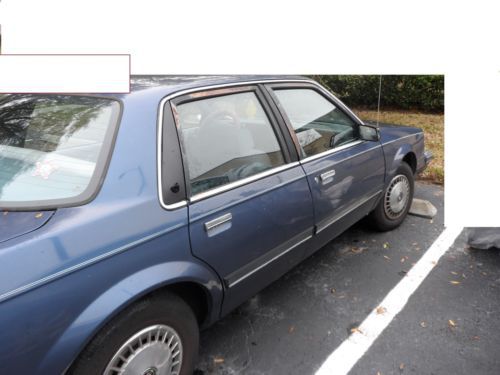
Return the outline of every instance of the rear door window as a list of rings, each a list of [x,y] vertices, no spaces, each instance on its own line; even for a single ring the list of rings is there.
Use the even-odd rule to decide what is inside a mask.
[[[0,208],[47,208],[52,206],[77,204],[89,199],[95,192],[106,162],[120,110],[120,104],[114,100],[88,96],[56,95],[4,95],[0,96]]]
[[[247,178],[285,164],[285,160],[273,127],[255,92],[240,92],[232,94],[190,101],[173,106],[174,114],[179,131],[191,191],[191,196]]]

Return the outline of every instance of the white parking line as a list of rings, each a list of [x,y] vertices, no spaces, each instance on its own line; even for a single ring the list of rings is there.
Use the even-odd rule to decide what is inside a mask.
[[[440,258],[450,247],[461,232],[463,228],[447,227],[407,274],[387,295],[383,300],[368,316],[356,330],[333,352],[329,356],[316,373],[316,375],[340,375],[347,374],[394,318],[405,306],[409,298],[419,286],[437,263]]]

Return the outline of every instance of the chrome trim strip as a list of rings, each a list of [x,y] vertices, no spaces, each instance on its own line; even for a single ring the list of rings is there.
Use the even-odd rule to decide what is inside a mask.
[[[247,278],[254,274],[279,258],[285,255],[300,245],[312,238],[314,236],[311,234],[307,234],[306,237],[300,240],[296,243],[290,247],[286,248],[286,249],[257,267],[253,269],[249,272],[232,282],[228,283],[228,289],[236,285]],[[303,235],[303,233],[312,233],[312,228],[296,236],[298,237]]]
[[[30,283],[12,290],[1,295],[0,296],[0,303],[11,298],[35,288],[43,285],[79,270],[94,264],[135,247],[156,238],[174,231],[186,225],[184,222],[175,226],[159,231],[147,236],[131,242],[122,246],[100,255],[52,274]]]
[[[232,220],[232,215],[231,213],[227,213],[217,218],[207,222],[204,225],[205,229],[207,232],[227,222]]]
[[[379,143],[373,147],[367,149],[362,151],[346,157],[341,160],[343,162],[355,157],[357,157],[363,154],[368,152],[373,151],[383,146]],[[323,168],[319,168],[313,171],[309,171],[309,174],[313,174],[318,172],[319,171],[323,170]]]
[[[318,154],[307,157],[301,160],[301,164],[324,157],[324,156],[328,156],[335,153],[355,146],[359,144],[365,142],[361,140],[357,140],[350,143],[341,146],[337,148],[335,148],[322,152]]]
[[[164,202],[162,194],[162,178],[161,163],[163,123],[163,115],[165,103],[170,100],[183,95],[195,92],[221,88],[263,84],[280,83],[307,83],[315,86],[326,95],[331,98],[334,102],[350,113],[361,124],[365,123],[360,119],[344,104],[329,91],[315,81],[306,79],[265,79],[261,80],[253,80],[220,84],[200,86],[198,87],[182,90],[168,95],[161,100],[159,105],[159,109],[157,129],[157,179],[158,193],[160,204],[164,209],[171,210],[186,206],[186,202],[180,202],[168,205]],[[233,187],[241,186],[242,185],[237,185]],[[190,201],[193,201],[193,196]]]
[[[322,231],[355,210],[372,199],[378,195],[383,191],[381,189],[374,194],[368,197],[360,202],[356,203],[354,206],[346,208],[344,211],[337,215],[335,215],[330,219],[325,219],[320,222],[316,228],[316,234],[320,233]]]
[[[297,162],[292,162],[294,163],[289,163],[254,175],[225,185],[197,194],[190,198],[189,202],[192,203],[199,201],[218,194],[241,186],[249,183],[272,175],[292,168],[297,166],[301,163]]]

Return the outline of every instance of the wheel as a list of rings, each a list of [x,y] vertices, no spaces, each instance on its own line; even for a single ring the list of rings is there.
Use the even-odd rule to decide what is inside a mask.
[[[180,297],[170,293],[162,293],[144,299],[126,309],[104,327],[83,351],[68,373],[75,375],[87,375],[91,374],[102,375],[175,375],[192,375],[199,345],[199,329],[194,313]]]
[[[389,183],[384,191],[381,199],[370,215],[371,222],[374,227],[381,231],[388,231],[396,228],[403,222],[410,208],[414,192],[414,181],[413,172],[411,168],[407,163],[403,162],[397,170],[395,175]]]

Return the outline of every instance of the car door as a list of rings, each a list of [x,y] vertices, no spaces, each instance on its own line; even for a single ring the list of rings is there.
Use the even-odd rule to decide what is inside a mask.
[[[307,176],[313,197],[316,233],[323,233],[330,238],[339,234],[370,211],[379,197],[383,187],[385,164],[383,153],[378,136],[372,141],[363,140],[364,131],[375,132],[375,129],[366,127],[344,106],[321,88],[312,84],[289,84],[266,85],[294,137],[301,160],[301,164]]]
[[[189,200],[188,204],[191,247],[193,254],[214,268],[223,280],[226,290],[222,312],[226,313],[281,275],[302,259],[306,245],[313,235],[313,217],[312,200],[306,176],[295,155],[290,155],[284,135],[258,86],[243,86],[196,92],[174,99],[171,104],[180,139]]]

